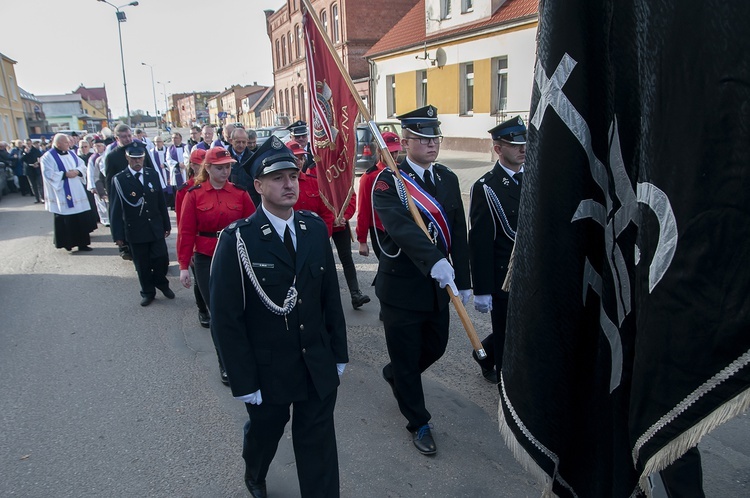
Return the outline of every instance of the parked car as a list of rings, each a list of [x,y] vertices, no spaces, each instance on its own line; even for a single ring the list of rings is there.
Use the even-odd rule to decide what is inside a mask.
[[[255,129],[257,136],[257,145],[260,146],[272,136],[270,135],[275,135],[284,141],[286,140],[282,137],[289,135],[289,131],[285,127],[275,126],[273,127],[264,127]],[[286,134],[284,135],[284,131]]]
[[[363,173],[377,162],[377,150],[378,148],[373,135],[367,124],[364,123],[357,126],[356,131],[357,142],[355,160],[355,173]],[[400,136],[401,127],[399,121],[376,122],[381,132],[393,132]],[[397,163],[402,161],[405,156],[405,152],[401,151],[397,159]]]

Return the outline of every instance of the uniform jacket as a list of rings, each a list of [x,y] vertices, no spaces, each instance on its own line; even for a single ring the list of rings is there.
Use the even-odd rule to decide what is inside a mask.
[[[389,169],[384,169],[377,177],[373,195],[373,206],[387,234],[380,242],[384,254],[380,257],[376,283],[376,293],[380,300],[390,305],[402,308],[429,311],[434,309],[435,295],[440,309],[449,303],[449,295],[430,276],[431,267],[440,259],[447,257],[454,267],[456,287],[461,290],[471,288],[466,223],[458,178],[448,167],[434,163],[433,168],[437,200],[445,211],[452,236],[452,247],[449,255],[441,241],[434,245],[414,221],[409,211],[403,205],[397,193],[394,173]],[[405,159],[399,166],[402,175],[410,175],[424,189],[424,185]],[[422,215],[426,225],[430,222]]]
[[[150,242],[165,238],[165,232],[171,231],[171,224],[167,210],[165,198],[157,172],[152,168],[143,167],[141,171],[143,175],[143,185],[126,169],[114,176],[112,183],[113,187],[109,194],[110,202],[110,219],[113,241],[124,240],[135,243],[141,243]],[[143,204],[134,207],[129,204],[136,204],[143,197]]]
[[[232,222],[249,216],[255,212],[255,207],[246,191],[235,186],[228,181],[223,188],[217,190],[207,181],[190,187],[182,203],[177,250],[180,269],[188,269],[194,252],[212,257],[218,240],[216,236],[212,237],[201,235],[201,232],[215,234],[223,229]]]
[[[260,389],[264,403],[289,403],[307,399],[307,380],[308,374],[319,396],[323,399],[340,385],[336,364],[348,362],[346,330],[334,260],[325,225],[316,214],[305,211],[294,212],[297,245],[295,267],[283,243],[261,208],[251,217],[233,224],[222,232],[213,260],[210,281],[212,325],[216,342],[228,374],[233,395],[238,396],[252,393]],[[262,303],[240,263],[237,247],[237,232],[242,236],[254,271],[261,286],[274,303],[281,306],[296,276],[297,304],[286,318],[273,313]]]
[[[521,191],[521,186],[516,183],[497,162],[495,167],[472,185],[469,215],[470,222],[469,241],[472,276],[475,295],[485,295],[494,294],[500,291],[506,275],[518,222],[518,213]],[[507,219],[507,226],[490,208],[489,199],[485,191],[485,186],[493,190]]]
[[[329,236],[332,235],[334,216],[332,211],[327,208],[320,195],[317,177],[312,173],[306,173],[300,172],[299,177],[299,195],[298,200],[294,207],[294,211],[301,210],[307,210],[318,214],[325,223],[327,227]]]

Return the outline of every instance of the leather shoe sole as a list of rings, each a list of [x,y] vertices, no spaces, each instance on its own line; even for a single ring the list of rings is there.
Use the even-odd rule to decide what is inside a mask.
[[[144,307],[149,305],[153,302],[155,298],[152,296],[146,296],[148,297],[143,297],[140,303],[140,305]]]
[[[256,482],[249,477],[245,477],[245,483],[251,495],[255,498],[266,498],[267,496],[266,486],[265,482]]]
[[[209,328],[210,326],[210,316],[208,312],[199,312],[199,322],[201,326],[205,328]]]
[[[421,428],[412,432],[413,443],[417,450],[424,455],[430,456],[435,455],[437,451],[435,443],[430,430],[429,426],[424,426]]]

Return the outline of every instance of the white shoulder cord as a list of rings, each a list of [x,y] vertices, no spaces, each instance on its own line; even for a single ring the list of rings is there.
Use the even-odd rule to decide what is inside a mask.
[[[378,231],[376,226],[375,217],[375,211],[373,199],[374,197],[374,189],[377,182],[377,176],[376,179],[373,183],[371,190],[371,194],[370,199],[371,199],[372,215],[372,225],[375,229],[373,231],[375,238],[375,243],[377,243],[381,251],[381,254],[393,259],[400,255],[401,249],[399,248],[397,252],[393,255],[386,252],[379,240]],[[398,182],[398,180],[394,175],[394,181]]]
[[[246,246],[241,236],[239,229],[236,230],[237,245],[237,252],[245,272],[249,278],[259,297],[268,310],[275,314],[286,317],[296,305],[298,293],[295,285],[297,279],[295,275],[293,283],[288,291],[282,307],[276,305],[264,291],[260,285],[252,267],[252,264],[249,258]]]
[[[503,208],[495,192],[488,185],[484,184],[483,186],[488,205],[490,211],[494,214],[493,219],[493,225],[495,222],[495,218],[497,218],[505,234],[511,241],[515,241],[516,233],[511,227]]]
[[[139,198],[138,202],[134,203],[130,202],[127,197],[123,194],[118,178],[114,176],[113,181],[118,194],[123,201],[132,207],[140,207],[143,202],[143,195]]]

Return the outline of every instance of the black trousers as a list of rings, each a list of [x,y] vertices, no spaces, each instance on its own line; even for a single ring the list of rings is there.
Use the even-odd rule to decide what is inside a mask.
[[[496,368],[498,374],[501,373],[506,327],[508,300],[508,293],[502,291],[492,295],[492,304],[493,308],[490,312],[492,329],[492,333],[487,336],[481,343],[487,354],[486,358],[482,360],[478,360],[481,366],[486,369]]]
[[[431,416],[425,405],[424,394],[420,375],[444,354],[448,342],[449,332],[449,309],[447,305],[442,309],[427,312],[408,310],[391,306],[381,302],[381,310],[384,324],[386,343],[391,363],[385,367],[384,374],[394,380],[399,409],[408,421],[407,430],[413,431],[429,422]]]
[[[694,447],[689,450],[681,457],[668,467],[660,472],[667,494],[668,498],[705,498],[703,487],[703,480],[701,458],[698,448]]]
[[[347,221],[346,229],[339,231],[334,231],[331,237],[334,243],[340,260],[342,264],[345,278],[350,293],[360,291],[358,282],[356,269],[353,261],[351,245],[352,245],[349,226]]]
[[[196,280],[201,295],[206,306],[210,309],[209,280],[212,257],[196,252],[193,257]],[[221,371],[224,371],[223,363],[218,348],[214,330],[213,322],[212,320],[210,327],[212,339],[214,343],[219,364]]]
[[[26,175],[31,191],[34,195],[37,201],[43,200],[44,196],[42,185],[41,167],[25,166],[25,171]]]
[[[134,265],[140,282],[142,297],[155,296],[155,289],[163,289],[168,287],[169,283],[166,275],[168,270],[169,262],[168,252],[165,240],[162,238],[155,241],[140,243],[129,242]]]
[[[290,418],[290,407],[293,407],[292,438],[301,495],[304,498],[315,497],[326,498],[339,496],[339,473],[333,413],[337,396],[337,390],[321,400],[308,377],[308,399],[288,404],[271,404],[264,401],[259,405],[245,404],[250,418],[244,428],[243,456],[246,466],[246,476],[257,482],[265,481],[269,467],[276,453],[279,441]]]
[[[196,283],[193,287],[194,296],[197,308],[202,313],[208,313],[208,308],[203,297],[200,289],[197,284],[198,278],[196,273],[194,264],[191,264],[190,268]]]

